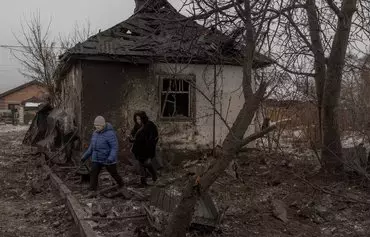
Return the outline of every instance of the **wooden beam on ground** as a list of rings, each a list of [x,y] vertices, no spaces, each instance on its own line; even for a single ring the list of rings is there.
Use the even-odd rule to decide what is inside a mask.
[[[59,192],[61,196],[66,202],[66,206],[67,206],[70,213],[73,217],[74,221],[77,226],[78,227],[80,236],[85,237],[97,237],[97,235],[89,224],[88,221],[84,220],[84,219],[88,214],[73,195],[72,194],[72,193],[59,177],[54,173],[52,171],[47,165],[44,165],[43,168],[48,175],[49,173],[52,184]]]
[[[147,218],[147,215],[145,214],[141,214],[139,215],[127,216],[111,217],[95,217],[85,218],[82,220],[97,221],[104,221],[119,220],[132,219],[141,218],[145,218],[143,219]]]

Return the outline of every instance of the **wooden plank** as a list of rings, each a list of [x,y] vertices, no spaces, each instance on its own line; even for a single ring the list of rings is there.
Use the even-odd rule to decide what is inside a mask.
[[[87,221],[83,220],[87,215],[87,213],[77,200],[72,194],[72,193],[59,177],[55,174],[52,171],[47,165],[44,165],[43,167],[46,173],[50,175],[50,177],[52,184],[59,192],[61,196],[66,202],[66,206],[67,206],[69,211],[73,218],[75,223],[79,229],[80,236],[85,237],[97,237],[97,235],[90,226]]]
[[[141,214],[137,215],[127,216],[111,217],[94,217],[84,218],[81,220],[98,221],[106,221],[119,220],[132,219],[141,218],[145,218],[148,216],[145,214]]]

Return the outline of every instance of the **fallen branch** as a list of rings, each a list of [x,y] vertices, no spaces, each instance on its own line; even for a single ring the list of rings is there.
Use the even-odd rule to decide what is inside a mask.
[[[276,129],[277,127],[276,123],[275,125],[273,125],[259,132],[253,134],[249,136],[243,140],[241,145],[242,147],[253,141],[258,139],[258,138],[262,137],[266,134]]]
[[[290,119],[284,119],[282,120],[281,120],[271,123],[272,125],[266,128],[259,132],[257,132],[251,135],[244,139],[241,143],[241,148],[249,143],[262,137],[268,133],[269,133],[274,130],[278,128],[279,125],[283,123],[292,120]]]

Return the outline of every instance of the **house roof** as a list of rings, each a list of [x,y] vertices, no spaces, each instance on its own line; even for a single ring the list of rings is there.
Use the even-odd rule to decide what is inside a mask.
[[[46,101],[42,99],[34,96],[21,102],[22,105],[25,105],[27,103],[42,103]]]
[[[39,82],[34,80],[32,81],[31,81],[27,83],[26,83],[14,88],[2,93],[1,95],[0,93],[0,99],[2,99],[4,97],[16,92],[33,85],[37,85],[41,86],[43,85]]]
[[[61,56],[62,61],[71,58],[90,58],[96,56],[105,56],[125,59],[129,62],[148,63],[155,61],[158,62],[177,62],[210,63],[221,62],[224,64],[229,64],[240,65],[242,57],[241,51],[236,46],[234,40],[218,31],[212,31],[204,27],[192,20],[182,15],[165,0],[153,0],[147,2],[128,19],[114,26],[91,37],[87,40],[76,45]],[[272,60],[258,53],[255,57],[255,67],[271,64]]]

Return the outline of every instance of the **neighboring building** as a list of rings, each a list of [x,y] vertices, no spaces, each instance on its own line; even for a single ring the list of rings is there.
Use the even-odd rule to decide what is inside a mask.
[[[196,149],[200,146],[210,147],[213,143],[213,107],[200,91],[210,98],[213,98],[213,84],[216,76],[217,88],[217,107],[231,126],[244,102],[241,86],[243,77],[242,62],[242,52],[238,48],[234,40],[215,30],[211,31],[180,14],[165,0],[155,1],[137,1],[136,11],[129,19],[91,37],[86,41],[78,44],[61,57],[60,76],[59,82],[63,108],[69,113],[74,114],[76,123],[79,127],[83,141],[87,142],[91,134],[93,121],[96,115],[102,115],[117,128],[127,129],[133,127],[133,114],[138,110],[145,110],[151,119],[157,123],[160,130],[162,147]],[[229,131],[217,116],[215,127],[217,142],[221,141]],[[253,62],[255,69],[271,64],[271,60],[258,54]]]
[[[22,102],[31,98],[37,98],[41,99],[44,98],[47,93],[47,92],[46,88],[36,81],[33,81],[26,83],[0,94],[0,111],[4,111],[13,109],[22,104]]]
[[[272,121],[276,121],[289,119],[289,122],[286,123],[288,129],[293,129],[302,126],[306,126],[314,124],[317,122],[318,118],[316,105],[314,101],[287,100],[266,99],[262,104],[263,112],[263,117],[268,117]]]
[[[281,129],[294,131],[295,130],[301,130],[305,132],[307,136],[314,141],[319,142],[320,140],[320,129],[318,115],[317,106],[315,101],[287,100],[266,99],[262,104],[262,116],[269,119],[273,122],[284,120],[288,120]],[[353,131],[355,124],[352,123],[355,119],[356,115],[347,107],[343,104],[340,104],[339,108],[336,110],[338,114],[338,121],[339,127],[341,132],[349,131]]]
[[[42,103],[46,97],[47,91],[45,87],[40,83],[36,81],[32,81],[12,89],[0,94],[0,122],[12,123],[14,124],[18,123],[21,124],[28,123],[34,116],[37,110],[36,104]],[[29,103],[32,102],[32,104]]]

